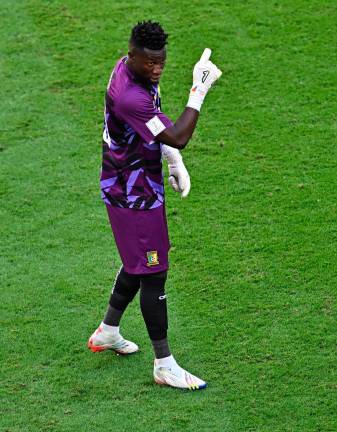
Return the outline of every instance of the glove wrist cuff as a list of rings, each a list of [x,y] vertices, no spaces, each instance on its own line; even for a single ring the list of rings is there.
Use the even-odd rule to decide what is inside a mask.
[[[167,161],[169,165],[173,165],[177,164],[182,163],[182,157],[178,149],[176,149],[166,145],[162,145],[162,154],[164,159],[167,160]]]
[[[208,90],[207,87],[200,83],[193,83],[190,93],[188,101],[187,106],[188,107],[195,109],[200,112],[201,107]]]

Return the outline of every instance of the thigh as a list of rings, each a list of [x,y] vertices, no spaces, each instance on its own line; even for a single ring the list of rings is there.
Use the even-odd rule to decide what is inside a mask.
[[[118,250],[126,272],[133,274],[146,274],[162,272],[168,270],[168,252],[170,247],[168,233],[165,209],[164,205],[152,210],[138,210],[119,208],[107,205],[108,215]]]

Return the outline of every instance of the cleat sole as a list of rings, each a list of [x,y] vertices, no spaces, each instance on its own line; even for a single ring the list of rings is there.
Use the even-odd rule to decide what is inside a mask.
[[[156,384],[164,386],[166,386],[179,389],[180,390],[187,391],[191,391],[202,390],[206,388],[207,387],[207,383],[204,384],[199,386],[195,385],[196,386],[191,386],[183,388],[184,387],[177,387],[167,383],[166,382],[159,379],[158,377],[154,376],[154,380]]]
[[[96,353],[97,352],[109,351],[108,350],[116,352],[119,355],[125,355],[125,356],[137,353],[139,350],[138,348],[137,350],[130,352],[124,352],[117,349],[115,349],[108,345],[93,345],[93,344],[90,339],[87,346],[92,352]]]

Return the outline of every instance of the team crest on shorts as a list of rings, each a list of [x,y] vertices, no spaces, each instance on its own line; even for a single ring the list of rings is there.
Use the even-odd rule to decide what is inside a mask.
[[[159,265],[158,254],[158,252],[156,251],[151,251],[147,252],[147,266],[150,266]]]

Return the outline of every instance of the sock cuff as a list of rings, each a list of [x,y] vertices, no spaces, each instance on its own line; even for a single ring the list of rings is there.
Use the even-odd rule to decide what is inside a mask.
[[[101,325],[103,330],[106,332],[113,334],[119,334],[119,326],[111,326],[104,323],[104,321],[102,321]]]
[[[169,356],[164,358],[156,359],[155,358],[155,362],[156,366],[168,367],[172,367],[172,366],[176,365],[176,362],[172,354]]]

